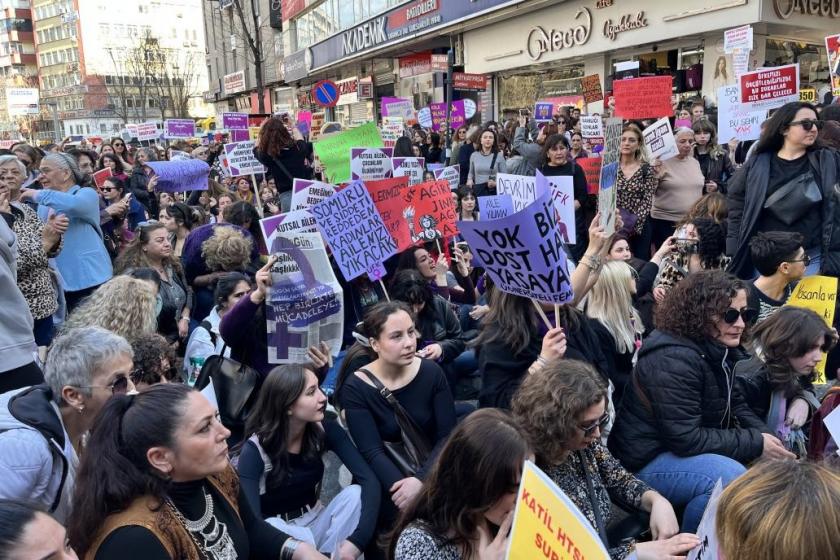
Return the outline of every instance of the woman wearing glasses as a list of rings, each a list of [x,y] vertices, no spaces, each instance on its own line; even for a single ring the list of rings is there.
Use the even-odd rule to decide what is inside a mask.
[[[735,386],[734,365],[749,356],[740,344],[746,330],[758,313],[747,306],[747,287],[742,281],[721,271],[698,271],[680,282],[656,309],[656,330],[645,340],[609,440],[610,451],[642,480],[663,494],[674,505],[685,508],[682,524],[684,532],[696,530],[716,481],[721,478],[724,486],[745,472],[745,465],[758,458],[794,458],[776,437],[766,432],[766,424],[756,416]]]
[[[602,376],[586,363],[574,360],[556,360],[526,378],[514,396],[512,404],[513,414],[534,451],[537,465],[562,489],[599,533],[612,558],[617,560],[626,558],[634,548],[637,559],[658,559],[673,558],[688,551],[701,542],[695,535],[679,533],[679,525],[673,508],[665,498],[629,472],[615,459],[601,442],[602,431],[610,420],[606,410],[608,396],[607,385]],[[650,514],[650,528],[654,541],[636,543],[632,540],[610,543],[606,529],[611,520],[613,501],[631,509],[640,510]]]
[[[100,327],[84,327],[58,337],[53,343],[44,366],[45,384],[0,394],[0,473],[0,499],[23,500],[46,510],[63,524],[68,518],[75,467],[83,450],[82,439],[91,428],[100,410],[112,395],[135,391],[129,377],[133,367],[131,347],[125,339]]]
[[[115,154],[121,159],[123,163],[129,166],[133,164],[133,159],[124,141],[120,138],[116,138],[112,140],[111,145],[113,149]]]
[[[837,196],[835,187],[840,179],[840,155],[834,150],[820,147],[817,142],[818,131],[823,126],[811,104],[799,102],[783,105],[766,123],[755,150],[755,154],[731,180],[728,189],[729,208],[727,246],[727,253],[734,256],[729,269],[743,279],[755,277],[749,251],[749,241],[756,232],[785,231],[800,233],[803,237],[803,245],[811,261],[806,274],[840,275],[840,216],[836,204]]]

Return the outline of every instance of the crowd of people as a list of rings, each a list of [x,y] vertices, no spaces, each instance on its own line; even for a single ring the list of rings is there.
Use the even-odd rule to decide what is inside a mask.
[[[258,220],[289,210],[294,179],[327,179],[313,146],[284,114],[264,121],[254,155],[267,169],[259,183],[227,176],[220,160],[221,143],[141,147],[118,138],[95,146],[14,146],[0,154],[0,284],[6,302],[0,313],[0,559],[84,558],[93,560],[390,558],[400,560],[504,559],[524,462],[532,461],[571,499],[614,559],[680,559],[701,543],[697,531],[718,480],[723,485],[715,523],[722,556],[733,559],[840,559],[840,477],[836,443],[817,419],[828,413],[816,369],[835,382],[837,331],[814,311],[786,305],[798,282],[812,274],[840,277],[839,153],[820,134],[825,120],[840,120],[840,109],[792,102],[772,112],[755,143],[716,138],[715,118],[700,101],[674,109],[694,122],[674,131],[678,154],[664,161],[648,158],[642,137],[648,122],[623,122],[617,178],[618,230],[606,234],[579,158],[597,157],[602,147],[581,137],[579,108],[559,109],[549,123],[536,123],[525,109],[506,121],[459,127],[448,150],[444,134],[410,125],[396,143],[394,157],[425,157],[427,164],[460,164],[460,186],[454,193],[459,221],[481,220],[481,197],[496,193],[498,173],[573,177],[575,220],[576,243],[566,248],[574,300],[558,307],[500,291],[461,237],[418,244],[388,260],[385,280],[345,279],[331,260],[344,293],[343,350],[335,357],[322,342],[309,347],[307,363],[274,365],[268,353],[273,264]],[[150,161],[200,159],[212,169],[205,188],[184,193],[161,191]],[[209,368],[228,368],[237,383],[221,388],[206,384]],[[327,471],[341,465],[339,491],[324,495]],[[111,176],[97,184],[91,174],[107,167]]]

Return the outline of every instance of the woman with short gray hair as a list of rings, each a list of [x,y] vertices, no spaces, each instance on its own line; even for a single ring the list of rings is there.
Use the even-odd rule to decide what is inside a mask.
[[[82,450],[82,438],[91,428],[100,410],[112,395],[135,392],[130,377],[133,366],[132,348],[125,339],[99,327],[82,327],[57,337],[50,348],[44,368],[46,383],[6,393],[0,395],[0,473],[0,499],[24,500],[48,509],[60,522],[66,521],[69,511],[69,499],[72,494],[76,465]]]
[[[95,189],[82,187],[86,177],[79,169],[76,159],[66,153],[49,153],[41,162],[39,181],[45,190],[21,189],[20,201],[30,200],[39,204],[38,213],[41,220],[47,222],[51,213],[64,214],[70,219],[64,238],[64,248],[55,260],[62,278],[68,312],[73,310],[80,301],[112,276],[111,260],[105,247],[99,223],[99,196]]]

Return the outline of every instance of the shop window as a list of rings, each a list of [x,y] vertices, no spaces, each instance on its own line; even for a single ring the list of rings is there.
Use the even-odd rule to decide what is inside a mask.
[[[574,64],[555,69],[551,69],[536,73],[520,74],[501,76],[499,82],[499,102],[501,114],[518,111],[523,108],[533,108],[535,102],[540,99],[574,96],[580,95],[580,78],[584,76],[584,64]]]
[[[798,63],[799,65],[801,87],[809,86],[818,88],[828,83],[828,60],[823,45],[819,45],[800,42],[772,39],[768,38],[766,44],[766,50],[764,66],[771,67]]]

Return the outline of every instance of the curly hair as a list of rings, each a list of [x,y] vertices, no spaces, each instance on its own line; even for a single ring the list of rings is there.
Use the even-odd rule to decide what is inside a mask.
[[[156,333],[146,333],[138,336],[131,342],[133,353],[134,370],[131,376],[132,381],[136,384],[141,382],[150,385],[159,383],[162,377],[171,382],[177,375],[177,370],[175,366],[177,359],[175,351],[163,336]],[[165,371],[162,366],[163,358],[169,362],[169,368]]]
[[[700,258],[702,267],[705,269],[713,268],[720,260],[720,256],[725,253],[726,233],[724,226],[711,218],[705,217],[701,218],[695,218],[691,223],[696,229],[698,237],[697,252]]]
[[[569,451],[569,445],[578,431],[579,416],[590,407],[606,400],[608,393],[607,385],[603,377],[590,365],[584,361],[562,359],[553,361],[539,371],[526,376],[512,399],[511,408],[514,417],[524,432],[534,452],[537,464],[541,466],[551,465],[562,459],[563,455]]]
[[[143,248],[150,242],[153,232],[166,228],[163,224],[158,222],[138,227],[136,231],[136,237],[131,241],[117,258],[114,267],[115,274],[120,274],[129,269],[144,268],[150,268],[151,265],[144,252]],[[183,270],[179,258],[170,255],[162,264],[171,266],[175,272],[180,274]]]
[[[748,289],[744,282],[732,275],[720,270],[703,270],[690,275],[677,284],[667,295],[664,301],[656,308],[655,319],[656,329],[697,342],[701,342],[714,334],[716,318],[721,316],[728,308],[739,291]],[[748,324],[746,330],[750,329]]]
[[[277,157],[283,149],[290,147],[295,143],[282,117],[274,116],[266,120],[262,125],[259,135],[259,140],[257,150],[271,157]]]
[[[94,326],[101,327],[123,337],[130,342],[140,335],[155,332],[157,327],[156,296],[148,282],[125,276],[116,276],[100,286],[75,309],[65,322],[62,331],[66,332],[76,328]]]
[[[219,227],[214,229],[212,236],[201,244],[202,255],[209,270],[213,272],[220,271],[233,271],[244,270],[249,262],[253,243],[252,239],[245,237],[238,229],[231,227]]]

